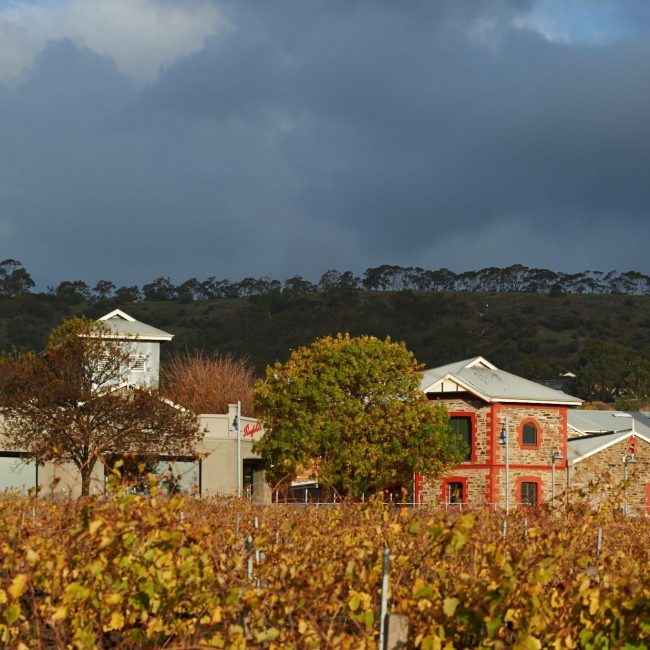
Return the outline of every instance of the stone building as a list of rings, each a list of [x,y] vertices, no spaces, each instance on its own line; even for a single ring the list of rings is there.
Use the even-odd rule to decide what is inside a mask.
[[[566,499],[568,503],[582,503],[592,506],[608,505],[629,514],[650,515],[650,417],[643,413],[631,413],[616,411],[584,411],[569,412],[569,431],[566,486]]]
[[[582,404],[581,399],[500,370],[484,358],[477,357],[426,371],[421,386],[429,401],[442,401],[449,412],[452,428],[465,443],[467,455],[465,460],[441,480],[429,484],[416,477],[414,495],[416,502],[458,507],[506,507],[506,493],[510,508],[523,504],[536,505],[549,502],[566,481],[567,435],[567,411]],[[508,469],[506,473],[506,444],[508,449]]]

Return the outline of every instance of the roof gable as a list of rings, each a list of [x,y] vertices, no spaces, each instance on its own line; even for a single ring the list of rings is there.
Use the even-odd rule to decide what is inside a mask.
[[[132,317],[125,312],[119,309],[116,309],[111,312],[97,319],[103,321],[109,320],[115,318],[120,318],[127,321],[132,322],[136,322],[136,319]]]
[[[482,357],[474,358],[428,370],[423,373],[421,388],[425,393],[443,393],[468,392],[487,402],[514,403],[530,403],[555,404],[577,406],[581,404],[583,400],[501,370]]]
[[[143,341],[171,341],[174,335],[137,320],[122,310],[117,309],[97,319],[106,323],[110,331],[104,334],[104,338],[125,339],[137,339]]]

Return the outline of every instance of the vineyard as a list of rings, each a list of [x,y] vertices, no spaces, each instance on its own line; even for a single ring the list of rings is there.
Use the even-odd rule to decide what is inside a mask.
[[[650,646],[650,521],[608,513],[523,511],[511,515],[504,540],[503,516],[495,513],[414,511],[376,503],[316,507],[300,506],[261,506],[229,499],[164,498],[153,491],[153,496],[125,495],[112,498],[65,501],[9,496],[0,497],[0,644],[6,648],[377,648],[384,548],[389,548],[391,561],[388,612],[408,617],[409,648],[644,648]]]

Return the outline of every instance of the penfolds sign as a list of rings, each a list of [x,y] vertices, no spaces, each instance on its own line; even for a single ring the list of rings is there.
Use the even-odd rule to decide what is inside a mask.
[[[263,426],[259,423],[255,423],[254,425],[246,424],[242,432],[242,438],[253,438],[255,433],[260,432]]]

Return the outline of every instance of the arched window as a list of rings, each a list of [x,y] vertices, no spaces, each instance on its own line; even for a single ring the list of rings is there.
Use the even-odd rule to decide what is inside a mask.
[[[522,444],[529,446],[538,446],[538,433],[536,425],[530,422],[524,424],[522,431]]]
[[[519,424],[517,428],[519,446],[523,449],[539,449],[542,443],[542,436],[543,432],[540,424],[534,417],[525,417]]]

